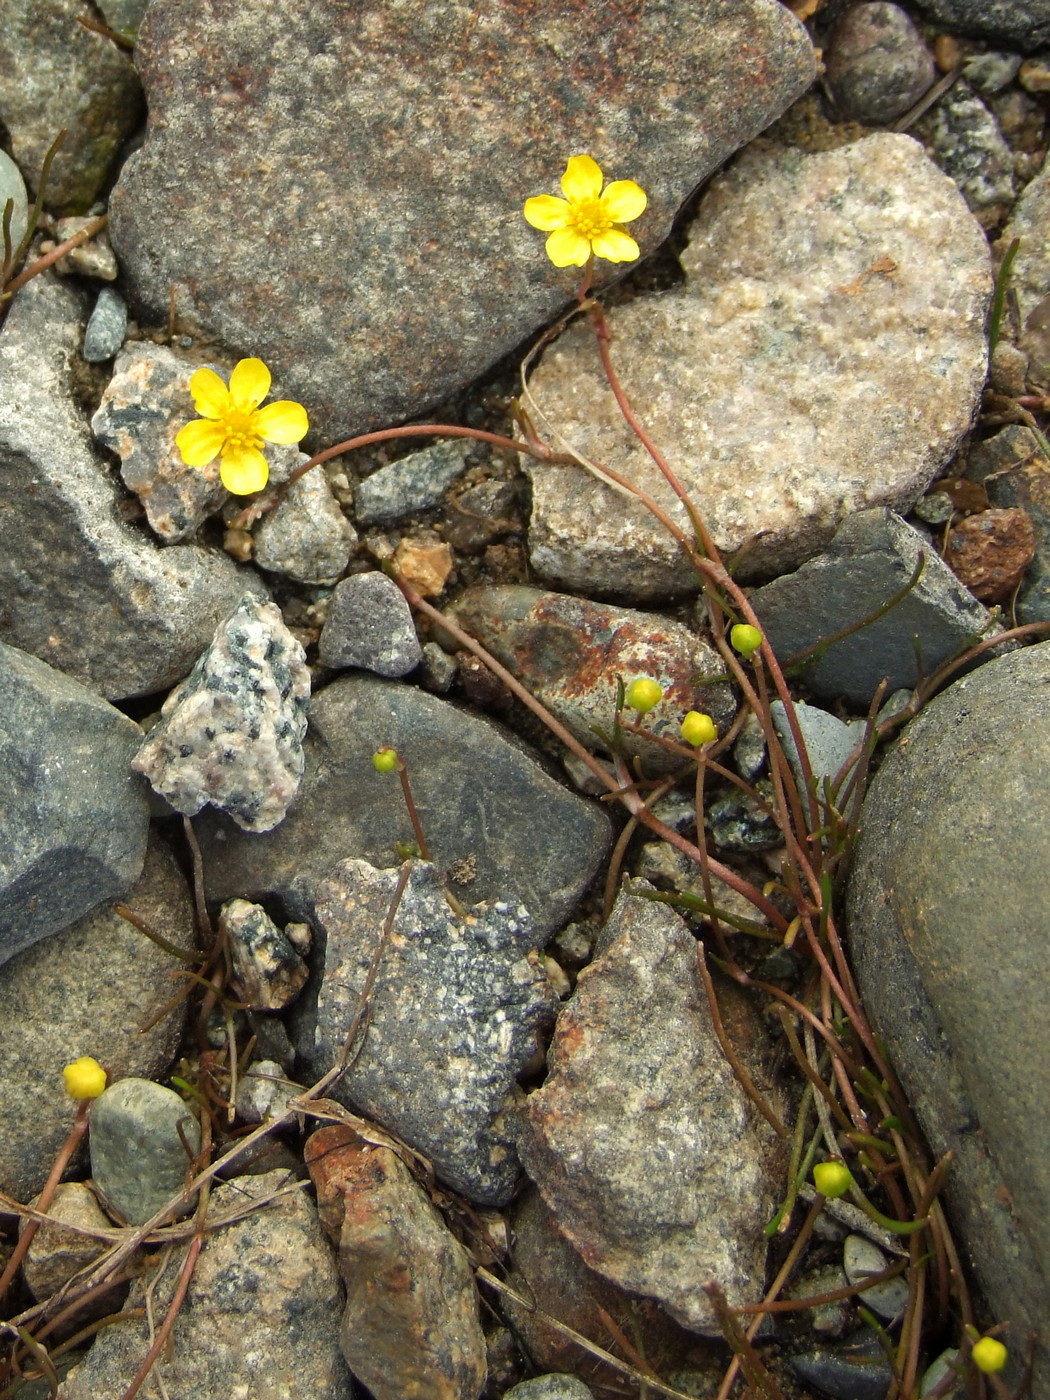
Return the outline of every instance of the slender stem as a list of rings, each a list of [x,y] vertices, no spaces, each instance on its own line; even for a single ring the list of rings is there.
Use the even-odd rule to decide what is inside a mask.
[[[102,215],[94,219],[80,231],[54,248],[53,250],[37,259],[3,288],[2,297],[10,297],[29,281],[78,246],[92,237],[105,226],[108,216]]]
[[[404,799],[420,854],[425,861],[432,863],[433,858],[424,834],[420,818],[411,788],[407,766],[399,757],[397,769],[401,783]]]

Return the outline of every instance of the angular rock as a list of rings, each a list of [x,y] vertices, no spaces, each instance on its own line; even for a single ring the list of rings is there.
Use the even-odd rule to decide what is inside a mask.
[[[0,639],[28,651],[113,699],[152,694],[184,677],[215,628],[247,589],[265,595],[265,587],[251,571],[238,570],[225,555],[206,548],[186,546],[162,550],[119,517],[124,498],[95,450],[75,394],[72,366],[81,346],[81,303],[75,292],[44,273],[17,293],[0,334],[0,473],[5,481],[0,513]]]
[[[307,980],[309,968],[290,941],[259,905],[238,899],[226,903],[220,912],[219,929],[228,941],[232,962],[231,981],[238,998],[257,1010],[279,1010],[291,1003],[301,991]]]
[[[469,715],[450,703],[408,686],[357,675],[336,680],[313,698],[304,749],[307,764],[297,803],[275,833],[245,836],[227,819],[203,815],[197,827],[204,850],[208,897],[219,901],[238,896],[258,900],[269,894],[282,901],[289,918],[310,918],[317,886],[339,860],[354,854],[381,866],[391,863],[396,843],[412,839],[412,831],[397,778],[376,773],[371,756],[383,743],[392,745],[406,762],[427,841],[441,867],[473,857],[477,870],[470,897],[524,902],[534,920],[539,944],[557,931],[600,868],[611,838],[608,816],[552,779],[528,750],[491,722]]]
[[[389,1149],[366,1144],[345,1126],[331,1125],[311,1135],[305,1152],[316,1189],[321,1219],[338,1252],[338,1267],[348,1294],[339,1334],[340,1349],[355,1376],[367,1385],[375,1400],[477,1400],[486,1376],[486,1347],[478,1316],[478,1301],[467,1253],[451,1234],[408,1167]]]
[[[92,1178],[107,1203],[130,1224],[144,1224],[184,1187],[193,1158],[200,1149],[201,1129],[189,1106],[172,1089],[146,1079],[132,1077],[112,1082],[91,1106],[90,1150]],[[193,1209],[192,1200],[180,1213]]]
[[[852,5],[836,24],[829,38],[825,59],[825,80],[838,109],[847,118],[872,124],[890,123],[910,109],[933,83],[936,73],[933,59],[912,19],[898,5],[879,1]]]
[[[102,1211],[89,1186],[79,1182],[62,1182],[57,1186],[53,1200],[46,1213],[56,1224],[42,1226],[33,1237],[23,1265],[24,1280],[36,1299],[41,1300],[51,1297],[77,1272],[92,1262],[108,1248],[107,1240],[62,1227],[70,1225],[97,1230],[112,1229],[112,1222]]]
[[[354,515],[360,526],[384,523],[437,506],[452,482],[466,470],[470,444],[462,439],[436,441],[432,446],[382,467],[361,482],[355,490]]]
[[[945,547],[945,560],[972,594],[984,603],[1005,602],[1016,589],[1034,556],[1036,540],[1033,520],[1024,509],[990,509],[965,518],[950,530]]]
[[[864,1284],[871,1275],[884,1271],[892,1262],[873,1244],[862,1236],[851,1233],[844,1243],[843,1266],[850,1285]],[[908,1303],[909,1292],[906,1280],[897,1277],[865,1289],[863,1303],[880,1317],[889,1321],[902,1315]]]
[[[263,518],[255,533],[255,562],[260,567],[306,584],[329,585],[335,583],[344,573],[357,540],[356,531],[343,514],[322,471],[312,470],[290,487],[275,510]],[[296,466],[310,459],[300,452]]]
[[[647,249],[662,240],[680,203],[712,169],[777,116],[814,77],[813,51],[801,26],[774,0],[655,0],[628,18],[598,0],[529,15],[529,43],[522,45],[522,10],[511,0],[488,0],[471,10],[369,0],[348,18],[340,0],[298,0],[280,10],[177,0],[147,14],[136,51],[152,115],[145,147],[125,165],[111,204],[112,232],[140,315],[166,322],[172,284],[178,313],[241,353],[259,355],[272,367],[282,395],[304,402],[320,438],[332,442],[420,411],[476,377],[564,306],[573,279],[552,273],[539,236],[520,216],[524,197],[554,188],[572,151],[589,150],[612,177],[638,176],[651,200],[639,230]]]
[[[1019,623],[1050,619],[1050,463],[1034,433],[1027,427],[1011,424],[971,452],[968,473],[986,485],[989,500],[999,509],[1021,508],[1033,524],[1035,536],[1034,553],[1028,577],[1017,599],[1016,612]]]
[[[55,270],[61,275],[77,274],[91,279],[112,282],[118,278],[119,270],[117,260],[104,229],[96,229],[94,233],[57,260]],[[42,240],[40,247],[41,253],[52,251],[52,247],[67,240],[89,228],[95,222],[95,218],[78,216],[56,220],[55,226],[55,241]]]
[[[525,1102],[518,1153],[563,1232],[591,1268],[628,1290],[655,1298],[685,1327],[715,1336],[719,1329],[702,1285],[712,1279],[721,1284],[730,1303],[747,1301],[761,1292],[765,1263],[763,1227],[776,1205],[774,1136],[735,1079],[712,1028],[708,1003],[696,964],[696,942],[684,923],[669,907],[622,895],[604,932],[599,957],[580,973],[574,998],[561,1010],[550,1052],[548,1080]]]
[[[255,1061],[238,1082],[236,1105],[238,1116],[248,1123],[261,1123],[284,1112],[290,1100],[303,1093],[305,1087],[288,1080],[280,1064],[271,1060],[261,1059]]]
[[[911,686],[984,633],[990,617],[938,556],[934,547],[891,510],[869,510],[853,516],[839,529],[826,553],[754,592],[751,601],[778,660],[783,662],[820,640],[867,618],[908,584],[922,560],[922,572],[914,587],[887,613],[833,644],[799,674],[810,691],[826,700],[842,697],[859,709],[866,709],[884,677],[889,679],[889,691]]]
[[[520,1175],[511,1132],[501,1119],[518,1074],[537,1048],[537,1030],[552,1022],[557,1003],[535,951],[537,939],[526,909],[503,902],[475,905],[461,918],[449,907],[434,866],[413,863],[382,950],[368,1002],[367,1030],[350,1067],[329,1092],[382,1124],[431,1160],[437,1176],[473,1200],[498,1205],[510,1198]],[[343,861],[319,889],[315,917],[327,944],[313,1043],[302,1046],[318,1078],[338,1063],[354,1022],[398,884],[397,870],[377,870],[360,859]]]
[[[846,723],[824,710],[801,702],[793,702],[795,714],[809,761],[810,770],[817,782],[818,796],[823,797],[824,779],[834,779],[863,741],[866,727],[865,721],[857,720]],[[783,745],[797,783],[802,783],[802,771],[783,703],[778,700],[771,703],[773,723]],[[849,772],[842,781],[848,781]]]
[[[1044,643],[998,658],[951,686],[912,721],[881,767],[865,802],[847,900],[849,943],[864,1003],[887,1047],[935,1157],[954,1152],[945,1193],[951,1216],[996,1321],[1009,1322],[1013,1337],[1028,1337],[1050,1313],[1050,1227],[1044,1206],[1050,1187],[1050,1135],[1038,1067],[1050,1052],[1043,994],[1046,952],[1045,908],[1050,895],[1050,845],[1041,794],[1050,748],[1050,645]],[[1034,1395],[1050,1387],[1050,1350],[1042,1340],[1036,1347]],[[1008,1384],[1021,1372],[1021,1348],[1013,1349]]]
[[[988,223],[995,223],[999,213],[1012,202],[1015,192],[1012,153],[993,114],[964,79],[959,79],[917,127],[931,155],[943,171],[955,181],[973,212],[989,211]]]
[[[337,1273],[314,1207],[301,1190],[264,1207],[264,1203],[287,1182],[287,1173],[278,1171],[259,1176],[242,1176],[214,1190],[209,1213],[219,1215],[257,1201],[261,1207],[244,1218],[206,1234],[186,1297],[172,1330],[173,1345],[158,1358],[155,1370],[170,1396],[185,1400],[212,1400],[217,1394],[282,1400],[286,1397],[308,1397],[312,1400],[351,1400],[355,1390],[338,1348],[336,1329],[344,1301]],[[153,1318],[164,1316],[174,1291],[182,1256],[175,1250],[158,1280],[152,1274],[135,1282],[126,1306],[147,1314],[106,1328],[84,1360],[59,1387],[58,1400],[102,1400],[123,1395],[149,1351],[152,1337],[148,1304],[152,1298]]]
[[[422,662],[422,652],[409,605],[401,591],[391,579],[378,570],[352,576],[339,583],[332,596],[328,614],[318,645],[318,655],[322,664],[335,668],[360,667],[389,678],[399,678],[414,670]]]
[[[68,1134],[76,1107],[62,1089],[62,1067],[84,1054],[95,1056],[115,1079],[166,1074],[185,1022],[185,1004],[173,1009],[147,1030],[141,1030],[170,999],[175,960],[109,908],[105,907],[0,966],[0,1004],[13,1010],[0,1019],[0,1190],[26,1202],[43,1188],[52,1158]],[[193,946],[193,911],[185,881],[167,850],[155,844],[148,850],[142,877],[126,894],[126,903],[150,926],[179,947]]]
[[[116,356],[122,347],[127,327],[127,308],[122,296],[112,288],[101,289],[86,326],[81,353],[84,360],[90,363],[101,363]]]
[[[211,645],[188,676],[167,698],[158,721],[133,763],[176,810],[192,816],[208,803],[226,812],[245,831],[265,833],[281,822],[296,794],[304,767],[302,744],[311,683],[302,646],[285,627],[278,607],[246,595],[216,632]]]
[[[724,673],[724,664],[714,648],[679,623],[655,615],[603,605],[519,585],[477,585],[458,598],[449,611],[462,626],[514,674],[587,748],[605,747],[595,728],[612,735],[618,679],[627,685],[638,676],[656,680],[665,693],[657,707],[644,717],[644,727],[662,737],[681,743],[680,722],[691,708],[710,713],[720,731],[730,724],[737,704],[729,685],[702,686],[703,675]],[[660,771],[681,767],[681,759],[640,736],[625,732],[623,745],[626,755],[644,754],[648,768]],[[628,722],[639,717],[626,710]]]
[[[9,135],[15,157],[34,192],[44,155],[62,128],[67,134],[52,163],[46,191],[46,207],[61,214],[84,213],[100,191],[123,141],[137,128],[143,112],[142,91],[130,58],[108,39],[77,22],[94,18],[92,7],[81,0],[4,0],[2,12],[4,43],[0,51],[0,117]]]
[[[721,551],[740,551],[737,577],[768,577],[795,567],[827,544],[839,521],[868,506],[908,507],[948,461],[976,412],[986,364],[985,317],[991,284],[986,239],[956,190],[909,137],[881,133],[846,147],[811,155],[792,149],[753,147],[709,187],[681,259],[687,275],[684,289],[634,301],[609,312],[613,362],[632,403],[696,503]],[[697,581],[673,540],[643,507],[625,499],[581,468],[528,464],[534,490],[529,556],[539,574],[571,589],[644,601],[697,589]],[[651,494],[688,533],[688,517],[641,446],[626,429],[601,369],[591,327],[579,323],[546,352],[529,386],[550,425],[588,459],[615,469]]]
[[[102,902],[124,895],[143,871],[150,816],[145,792],[130,768],[142,736],[138,726],[87,688],[26,653],[0,643],[0,806],[4,812],[0,833],[0,962],[75,922]]]
[[[955,32],[980,35],[1026,51],[1032,51],[1050,44],[1050,0],[917,0],[917,7],[925,16]]]
[[[893,1373],[879,1335],[872,1328],[863,1328],[843,1344],[815,1349],[811,1352],[788,1357],[788,1363],[800,1378],[834,1400],[883,1400],[893,1380]]]

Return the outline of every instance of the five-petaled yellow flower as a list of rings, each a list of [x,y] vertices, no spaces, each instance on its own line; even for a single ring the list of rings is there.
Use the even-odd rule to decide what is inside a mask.
[[[293,401],[279,401],[259,409],[270,388],[271,374],[260,358],[241,359],[233,370],[228,388],[214,371],[206,367],[198,369],[189,380],[195,408],[203,417],[188,424],[176,435],[176,444],[186,465],[201,469],[219,456],[222,485],[233,494],[248,495],[263,489],[268,478],[269,467],[261,448],[263,443],[292,444],[299,442],[309,429],[305,408]]]
[[[591,156],[581,154],[570,157],[561,183],[565,199],[547,195],[530,198],[524,204],[524,217],[532,227],[551,233],[545,246],[547,254],[556,267],[584,266],[593,254],[611,262],[631,261],[639,257],[640,251],[636,241],[619,226],[638,217],[646,209],[647,198],[643,190],[631,180],[612,181],[602,193],[603,173]]]

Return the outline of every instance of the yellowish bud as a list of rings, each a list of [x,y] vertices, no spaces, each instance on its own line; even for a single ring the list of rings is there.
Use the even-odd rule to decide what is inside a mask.
[[[813,1166],[813,1177],[816,1188],[825,1198],[834,1199],[843,1196],[853,1183],[852,1174],[843,1162],[831,1160]]]
[[[681,725],[681,734],[683,739],[692,746],[697,747],[713,741],[717,738],[717,730],[713,720],[709,714],[690,710],[684,718]]]
[[[96,1098],[105,1090],[107,1077],[106,1072],[96,1059],[84,1055],[69,1064],[62,1070],[66,1089],[70,1096],[77,1100]]]
[[[733,648],[746,660],[762,645],[763,637],[759,629],[749,624],[736,624],[730,630],[730,641]]]
[[[625,699],[628,706],[641,714],[649,713],[663,698],[663,691],[660,685],[650,678],[641,677],[634,680],[627,686]]]
[[[373,754],[373,764],[377,772],[384,773],[393,771],[397,769],[399,760],[396,750],[390,747],[382,747]]]
[[[972,1352],[972,1358],[977,1369],[986,1374],[996,1373],[1002,1370],[1006,1364],[1008,1357],[1007,1348],[997,1339],[991,1336],[984,1336],[973,1345]]]

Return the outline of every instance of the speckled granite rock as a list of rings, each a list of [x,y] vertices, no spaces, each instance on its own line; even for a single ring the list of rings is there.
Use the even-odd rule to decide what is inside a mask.
[[[231,981],[237,997],[255,1010],[279,1010],[291,1003],[299,994],[307,980],[309,968],[290,940],[259,905],[239,899],[226,902],[220,911],[219,928],[228,940],[232,962]]]
[[[43,273],[16,295],[0,336],[0,475],[4,483],[0,508],[0,639],[30,652],[112,699],[152,694],[184,677],[220,622],[246,590],[265,595],[265,585],[250,571],[238,570],[226,555],[198,546],[158,549],[143,532],[120,519],[123,495],[95,449],[75,395],[72,364],[80,352],[83,304],[72,289]]]
[[[66,214],[83,213],[98,195],[121,145],[139,123],[143,109],[141,87],[130,58],[114,43],[77,22],[94,19],[93,7],[83,0],[2,0],[0,20],[5,42],[0,47],[0,118],[10,137],[14,154],[34,192],[42,160],[61,128],[67,135],[52,164],[47,190],[47,208]]]
[[[754,147],[714,182],[701,205],[682,262],[688,276],[684,290],[637,300],[610,313],[612,357],[631,401],[700,507],[720,549],[748,548],[739,561],[739,577],[767,577],[791,568],[823,547],[842,518],[869,505],[909,506],[947,461],[973,419],[985,373],[985,316],[991,284],[987,243],[954,186],[907,136],[884,134],[813,156],[791,149]],[[535,494],[529,547],[534,568],[561,585],[643,601],[696,587],[673,542],[649,514],[578,468],[529,465]],[[643,448],[629,435],[606,384],[590,329],[581,324],[548,349],[530,384],[543,413],[577,450],[639,482],[688,530],[688,520]]]
[[[370,0],[348,12],[338,0],[296,0],[278,10],[226,1],[173,0],[150,9],[135,54],[147,91],[152,119],[145,148],[130,159],[111,200],[112,234],[140,314],[166,321],[171,284],[179,313],[241,353],[262,356],[288,396],[305,404],[320,438],[333,441],[419,411],[474,378],[565,304],[573,280],[553,273],[538,236],[520,217],[525,196],[555,188],[569,153],[587,149],[615,176],[638,177],[651,199],[638,230],[649,249],[663,238],[680,203],[711,170],[778,115],[814,76],[813,52],[801,26],[775,0],[657,0],[623,14],[598,0],[527,11],[528,43],[522,43],[523,11],[513,0],[485,0],[470,7]]]
[[[574,997],[560,1013],[550,1051],[548,1079],[525,1103],[518,1152],[564,1234],[591,1268],[628,1290],[656,1298],[682,1325],[712,1336],[720,1331],[700,1283],[717,1278],[731,1303],[748,1299],[761,1289],[765,1265],[763,1226],[775,1210],[775,1154],[771,1132],[735,1079],[712,1028],[706,994],[696,966],[696,942],[683,921],[669,907],[622,895],[602,936],[597,958],[580,973]],[[734,1044],[756,1044],[738,1032]]]
[[[367,1031],[350,1067],[329,1092],[388,1128],[431,1160],[438,1177],[475,1201],[500,1205],[510,1197],[520,1175],[511,1131],[501,1119],[518,1074],[537,1047],[537,1029],[552,1021],[557,1002],[535,953],[537,938],[525,908],[502,902],[472,906],[462,919],[449,908],[435,867],[414,862],[380,959],[368,1006]],[[316,919],[327,945],[313,1044],[301,1045],[318,1077],[339,1062],[398,882],[397,870],[377,870],[362,860],[343,861],[318,891]]]
[[[362,525],[384,523],[438,505],[449,485],[466,470],[470,442],[453,439],[437,441],[429,447],[380,468],[362,481],[355,490],[354,511],[355,519]]]
[[[360,667],[389,678],[401,677],[414,670],[422,660],[422,652],[411,611],[401,591],[391,579],[378,570],[352,576],[339,583],[333,593],[328,614],[318,643],[318,656],[324,665],[337,668]]]
[[[0,644],[0,806],[4,810],[0,836],[0,962],[75,922],[100,903],[124,895],[141,873],[146,851],[149,815],[145,790],[130,768],[142,734],[137,725],[85,687],[26,653]]]
[[[1050,252],[1044,232],[1050,223],[1050,163],[1044,162],[1043,167],[1022,193],[1013,209],[1011,218],[1003,233],[1001,245],[1004,251],[1016,237],[1021,240],[1013,266],[1010,285],[1017,295],[1023,325],[1028,320],[1039,303],[1050,294]]]
[[[334,1262],[311,1201],[300,1191],[207,1235],[174,1328],[172,1348],[156,1364],[169,1396],[184,1400],[213,1400],[217,1397],[256,1396],[261,1400],[308,1397],[312,1400],[351,1400],[355,1390],[337,1346],[337,1324],[344,1302]],[[149,1317],[141,1316],[106,1328],[84,1360],[59,1387],[58,1400],[113,1400],[123,1395],[150,1348]],[[243,1176],[215,1189],[209,1209],[216,1214],[264,1200],[285,1183],[286,1173],[272,1172],[259,1176]],[[135,1282],[126,1307],[145,1310],[149,1286],[154,1318],[164,1314],[171,1300],[180,1266],[180,1253],[174,1251],[158,1281],[151,1276]]]
[[[1050,0],[917,0],[917,7],[926,17],[947,27],[950,31],[979,35],[1004,42],[1010,47],[1018,47],[1025,51],[1032,51],[1050,44]]]
[[[192,1157],[200,1150],[201,1128],[189,1105],[174,1090],[151,1080],[131,1076],[111,1083],[91,1105],[90,1152],[92,1177],[103,1198],[130,1224],[143,1224],[183,1188]],[[192,1200],[179,1214],[193,1208]]]
[[[63,1223],[102,1231],[112,1227],[112,1222],[102,1211],[95,1196],[88,1186],[80,1182],[60,1182],[46,1214],[57,1223],[43,1226],[35,1235],[25,1258],[22,1276],[37,1300],[49,1298],[70,1278],[100,1255],[108,1247],[105,1240],[62,1227]],[[107,1311],[113,1306],[109,1298]]]
[[[321,469],[313,469],[291,487],[274,511],[264,517],[255,532],[254,560],[259,567],[306,584],[331,585],[344,573],[358,538],[354,528],[343,514]],[[295,466],[309,460],[305,454],[298,453]]]
[[[955,181],[971,209],[977,214],[988,211],[988,220],[994,221],[999,212],[1013,201],[1015,190],[1012,150],[1005,140],[994,115],[964,79],[959,79],[916,127],[916,134],[923,138],[933,158],[944,172]]]
[[[478,1314],[478,1301],[468,1257],[404,1162],[391,1150],[366,1144],[345,1126],[331,1125],[313,1134],[306,1145],[307,1160],[317,1191],[319,1217],[338,1251],[338,1266],[347,1291],[347,1303],[339,1331],[340,1347],[349,1366],[376,1400],[476,1400],[486,1377],[486,1348]]]
[[[143,745],[133,765],[176,810],[194,816],[206,803],[225,811],[244,831],[267,832],[281,822],[297,791],[304,767],[302,746],[311,683],[302,647],[285,627],[278,606],[246,596],[216,632],[211,645],[188,676],[165,700],[160,720]]]

